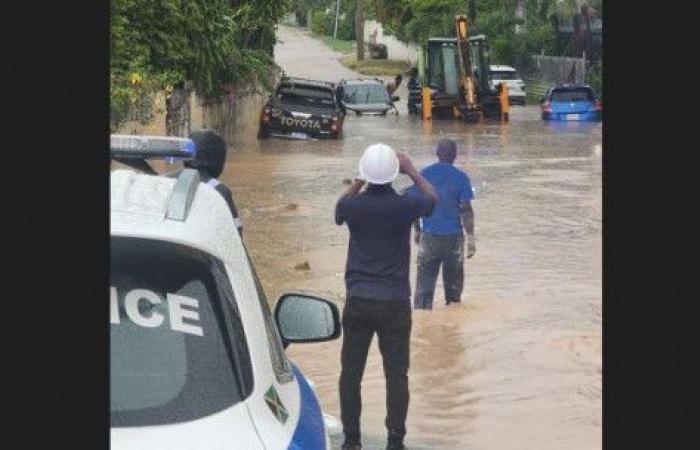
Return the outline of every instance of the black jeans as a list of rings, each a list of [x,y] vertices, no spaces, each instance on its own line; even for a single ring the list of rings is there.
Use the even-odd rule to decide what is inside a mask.
[[[389,432],[389,439],[401,442],[406,433],[405,425],[409,400],[408,374],[410,351],[411,313],[410,303],[406,301],[382,301],[354,298],[347,300],[343,313],[342,324],[344,333],[341,357],[341,372],[339,385],[341,409],[341,417],[346,443],[360,443],[361,394],[360,389],[368,352],[374,333],[378,334],[379,348],[382,355],[387,391],[386,399],[387,415],[385,424]]]
[[[464,282],[464,238],[463,234],[447,235],[435,235],[421,232],[421,241],[417,261],[417,283],[414,298],[414,305],[416,309],[432,309],[436,280],[441,264],[445,293],[445,299],[447,303],[460,301]]]

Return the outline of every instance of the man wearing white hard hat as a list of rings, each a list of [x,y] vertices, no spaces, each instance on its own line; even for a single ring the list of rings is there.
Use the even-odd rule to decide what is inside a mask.
[[[383,144],[373,144],[366,149],[359,162],[359,178],[354,181],[337,203],[335,213],[336,225],[347,223],[350,233],[345,275],[346,287],[346,300],[342,321],[344,335],[342,344],[340,386],[341,417],[345,436],[344,450],[361,450],[360,438],[361,382],[369,348],[374,334],[377,334],[385,372],[387,393],[387,408],[388,450],[402,450],[409,399],[408,374],[410,349],[411,313],[409,273],[411,225],[416,219],[430,215],[438,199],[435,189],[416,169],[408,157],[396,154],[392,148]],[[400,172],[412,179],[421,192],[398,195],[391,184]],[[366,182],[368,188],[359,193]]]

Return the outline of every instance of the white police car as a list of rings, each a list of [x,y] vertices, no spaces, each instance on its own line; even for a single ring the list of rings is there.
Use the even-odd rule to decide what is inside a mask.
[[[336,338],[341,334],[337,307],[325,300],[302,294],[286,294],[279,299],[273,316],[224,199],[212,187],[199,182],[197,171],[186,168],[177,179],[146,174],[120,168],[111,173],[111,285],[110,290],[111,450],[164,449],[252,450],[257,449],[330,449],[330,442],[319,403],[309,383],[285,355],[284,346],[294,342],[317,342]],[[146,158],[189,158],[195,150],[193,142],[187,139],[112,135],[112,158],[128,163]]]

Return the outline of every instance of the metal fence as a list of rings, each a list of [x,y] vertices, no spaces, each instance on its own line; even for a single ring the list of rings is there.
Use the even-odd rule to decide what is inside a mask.
[[[584,83],[586,70],[584,58],[559,57],[539,55],[533,55],[531,71],[535,74],[537,74],[539,79],[555,84],[564,83]]]
[[[522,59],[519,63],[519,69],[526,85],[526,89],[527,95],[530,101],[539,101],[545,94],[548,88],[555,84],[568,83],[585,83],[586,79],[586,62],[585,58],[577,58],[539,55],[532,55]]]

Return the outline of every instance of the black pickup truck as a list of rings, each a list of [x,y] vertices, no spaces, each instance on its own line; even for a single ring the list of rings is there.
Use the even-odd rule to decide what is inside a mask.
[[[345,110],[338,95],[338,90],[335,84],[327,82],[300,78],[284,77],[280,82],[261,112],[259,137],[264,138],[272,136],[298,138],[336,138],[342,133]]]

